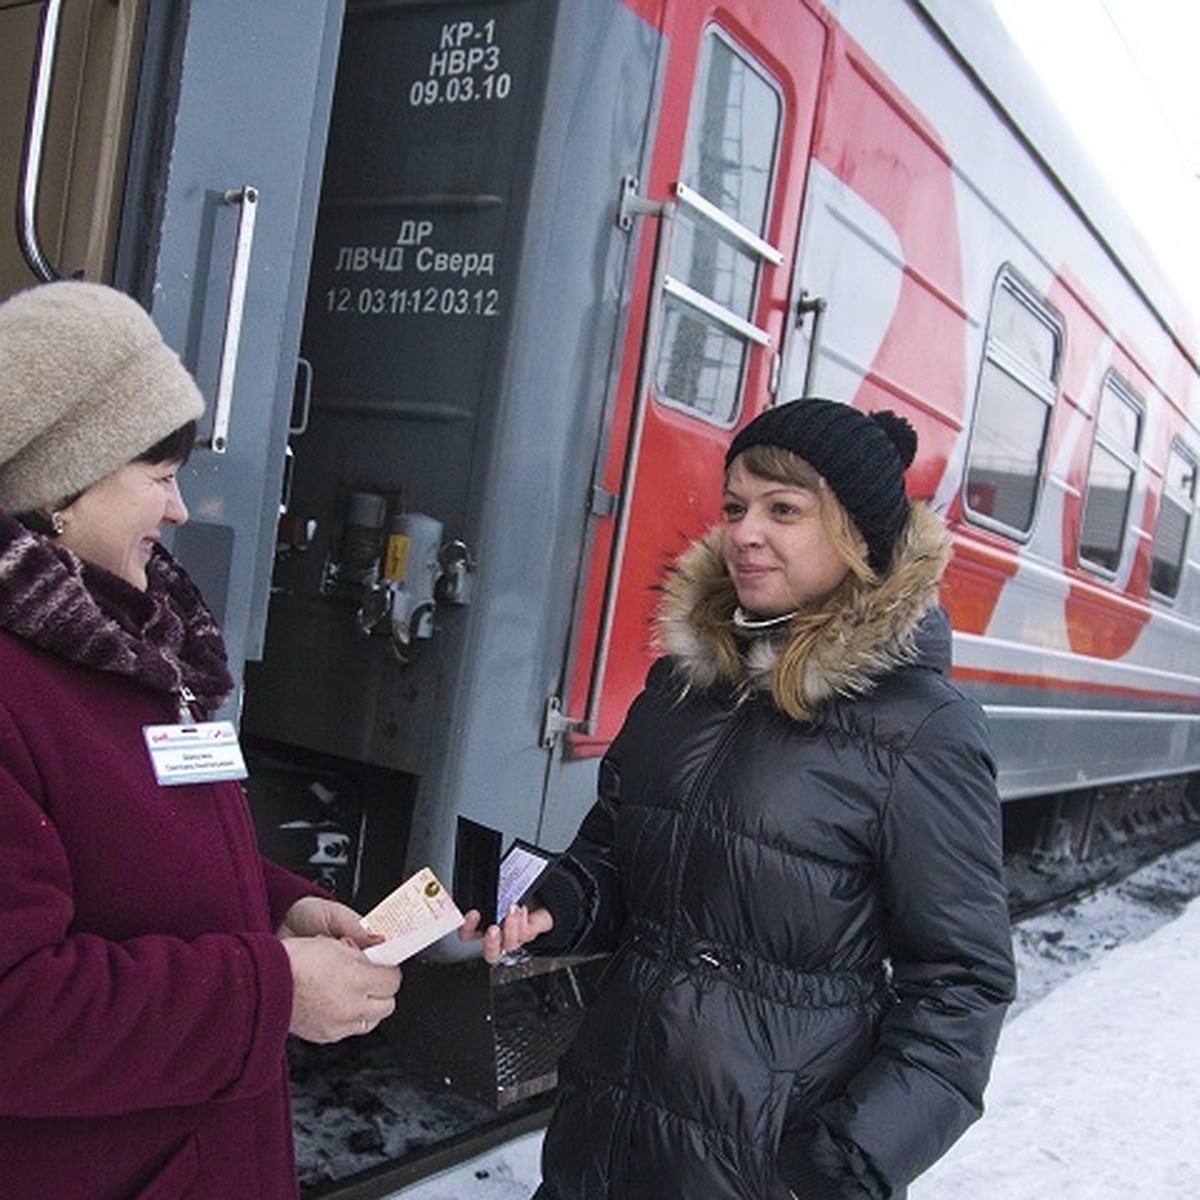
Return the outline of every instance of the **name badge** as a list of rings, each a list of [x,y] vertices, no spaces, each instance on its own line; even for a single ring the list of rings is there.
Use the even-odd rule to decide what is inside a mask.
[[[229,720],[185,725],[156,725],[143,727],[143,732],[158,784],[168,786],[247,778],[248,774],[235,728]]]

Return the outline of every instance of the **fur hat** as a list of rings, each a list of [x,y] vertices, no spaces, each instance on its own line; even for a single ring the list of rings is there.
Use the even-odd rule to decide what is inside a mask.
[[[194,380],[165,342],[148,314],[129,296],[102,284],[70,280],[40,285],[18,293],[0,305],[0,509],[18,513],[47,507],[74,495],[124,465],[203,412],[204,402]]]
[[[879,573],[888,569],[895,543],[909,516],[909,505],[903,474],[914,459],[918,442],[916,432],[907,420],[888,410],[866,414],[843,402],[812,397],[779,405],[760,414],[735,436],[726,455],[726,468],[743,451],[754,445],[774,446],[790,451],[806,461],[824,478],[866,541],[870,566]]]

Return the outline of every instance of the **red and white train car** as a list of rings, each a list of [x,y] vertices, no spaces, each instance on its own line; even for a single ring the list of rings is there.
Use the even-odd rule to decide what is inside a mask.
[[[957,545],[944,596],[955,627],[955,676],[985,704],[993,723],[1005,800],[1039,798],[1011,822],[1014,843],[1048,837],[1046,797],[1070,808],[1082,838],[1102,796],[1119,813],[1129,802],[1116,785],[1193,773],[1200,753],[1196,576],[1192,550],[1198,452],[1196,334],[1126,216],[1116,209],[1001,33],[988,4],[879,2],[827,6],[675,7],[669,35],[673,55],[700,68],[679,82],[678,110],[690,103],[691,120],[662,133],[646,194],[667,200],[662,222],[696,223],[694,194],[722,199],[724,215],[746,200],[746,181],[724,161],[716,186],[702,177],[698,105],[715,60],[738,59],[743,103],[759,105],[739,148],[760,191],[742,243],[747,277],[757,277],[756,304],[738,312],[758,326],[746,353],[745,392],[712,403],[709,429],[692,419],[709,402],[701,384],[685,397],[662,384],[672,366],[672,308],[707,267],[701,252],[668,249],[674,229],[658,236],[659,272],[646,304],[658,319],[657,376],[642,379],[644,407],[635,461],[647,477],[623,483],[628,503],[627,582],[616,600],[611,643],[637,645],[660,556],[680,527],[678,496],[700,501],[724,443],[722,423],[738,423],[775,399],[815,393],[905,412],[922,436],[909,488],[947,514]],[[611,733],[642,665],[630,659],[623,686],[611,686],[592,710],[600,743]],[[577,677],[574,711],[585,710]]]
[[[106,279],[142,298],[213,401],[185,483],[193,516],[174,546],[221,616],[244,684],[236,709],[253,769],[250,790],[266,846],[366,907],[419,864],[452,877],[459,818],[554,849],[566,842],[591,800],[596,764],[652,661],[648,623],[665,563],[718,515],[720,462],[733,430],[770,404],[811,392],[904,412],[921,434],[909,489],[947,514],[956,546],[944,596],[955,629],[955,674],[991,714],[1012,849],[1049,849],[1064,828],[1077,855],[1140,794],[1180,804],[1200,763],[1200,575],[1194,530],[1200,441],[1197,335],[1131,226],[1093,177],[983,0],[207,0],[0,0],[0,196],[17,209],[16,239],[0,242],[0,295],[55,273]]]

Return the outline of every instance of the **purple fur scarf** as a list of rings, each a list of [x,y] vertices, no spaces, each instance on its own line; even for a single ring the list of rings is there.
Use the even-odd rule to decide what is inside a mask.
[[[193,583],[170,555],[159,545],[147,566],[148,588],[145,593],[111,573],[84,561],[49,538],[32,532],[6,513],[0,512],[0,628],[63,658],[102,671],[125,675],[179,701],[188,689],[195,696],[196,717],[210,714],[233,688],[221,632]]]

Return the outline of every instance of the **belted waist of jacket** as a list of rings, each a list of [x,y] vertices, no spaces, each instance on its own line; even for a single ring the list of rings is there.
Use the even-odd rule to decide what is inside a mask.
[[[842,1006],[859,1007],[878,999],[888,989],[890,976],[886,963],[880,962],[858,970],[843,971],[803,969],[765,959],[734,946],[701,937],[673,938],[661,925],[635,921],[632,926],[632,934],[617,953],[638,954],[657,964],[666,964],[694,978],[702,990],[721,982],[791,1007],[824,1009]]]

